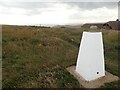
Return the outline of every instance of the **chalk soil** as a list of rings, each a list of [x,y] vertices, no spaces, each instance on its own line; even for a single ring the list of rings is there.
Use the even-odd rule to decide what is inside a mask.
[[[81,85],[85,88],[98,88],[102,86],[106,83],[108,83],[119,80],[119,77],[116,76],[106,71],[105,74],[105,76],[97,79],[95,80],[90,81],[86,81],[81,75],[80,77],[80,74],[75,71],[75,66],[71,66],[67,68],[66,68],[68,72],[69,72],[79,81],[80,85]]]

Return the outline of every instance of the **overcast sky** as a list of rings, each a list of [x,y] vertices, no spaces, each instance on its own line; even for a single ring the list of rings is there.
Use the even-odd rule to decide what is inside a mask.
[[[112,20],[116,20],[118,17],[118,1],[120,0],[108,0],[110,1],[106,0],[106,2],[103,2],[103,0],[96,0],[101,2],[96,2],[93,0],[94,2],[90,2],[90,0],[85,0],[83,1],[85,2],[81,2],[78,0],[72,0],[68,0],[65,2],[62,1],[64,0],[60,0],[59,2],[55,0],[50,1],[46,0],[43,2],[39,0],[39,2],[34,0],[20,0],[11,0],[13,2],[10,2],[10,0],[1,0],[0,1],[0,24],[5,24],[22,25],[29,25],[34,24],[32,25],[39,24],[57,24],[61,25],[68,24],[77,24],[95,22],[106,22]]]

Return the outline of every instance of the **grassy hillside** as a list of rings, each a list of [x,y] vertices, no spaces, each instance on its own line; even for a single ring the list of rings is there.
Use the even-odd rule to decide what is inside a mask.
[[[26,88],[38,88],[42,87],[49,88],[49,87],[54,88],[61,88],[59,87],[66,88],[77,88],[81,87],[76,79],[68,72],[67,72],[65,68],[71,65],[75,65],[76,63],[77,56],[80,42],[83,30],[84,31],[89,31],[87,30],[82,29],[58,28],[38,28],[34,27],[10,26],[3,26],[3,30],[2,35],[3,36],[2,40],[3,50],[2,49],[3,57],[3,62],[2,60],[3,66],[3,78],[3,88],[17,88],[15,87],[21,88],[19,87]],[[104,40],[105,54],[106,70],[116,75],[118,75],[118,50],[120,49],[120,45],[118,45],[118,33],[120,33],[116,31],[98,30],[96,31],[102,31],[103,33]],[[116,83],[112,84],[113,87],[117,87],[117,83],[115,82]],[[109,87],[109,84],[104,87]],[[93,31],[95,30],[90,30]]]

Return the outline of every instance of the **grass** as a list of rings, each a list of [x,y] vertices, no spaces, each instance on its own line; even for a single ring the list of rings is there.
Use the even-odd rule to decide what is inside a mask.
[[[115,82],[107,83],[103,86],[100,88],[111,88],[118,89],[119,85],[118,83],[120,82],[116,81]]]
[[[3,54],[3,58],[2,62],[3,66],[2,67],[3,71],[3,75],[2,79],[3,83],[3,88],[42,88],[40,87],[49,88],[79,88],[80,86],[78,82],[71,74],[67,72],[65,68],[71,65],[76,64],[76,62],[79,46],[83,30],[84,31],[89,31],[84,29],[83,29],[55,28],[39,28],[39,32],[36,28],[27,26],[26,27],[18,26],[3,26],[3,30],[2,35],[3,36],[2,40],[3,50],[2,49]],[[104,42],[105,54],[106,70],[118,76],[118,65],[117,67],[118,61],[118,50],[120,49],[120,45],[118,43],[118,31],[98,30],[96,31],[101,31],[103,32]],[[113,86],[116,86],[116,83],[114,83]],[[95,30],[90,30],[93,31]]]

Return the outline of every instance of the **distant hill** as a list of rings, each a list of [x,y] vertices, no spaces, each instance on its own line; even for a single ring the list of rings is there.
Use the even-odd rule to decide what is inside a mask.
[[[59,28],[81,28],[82,24],[78,24],[80,25],[56,25],[52,27]]]

